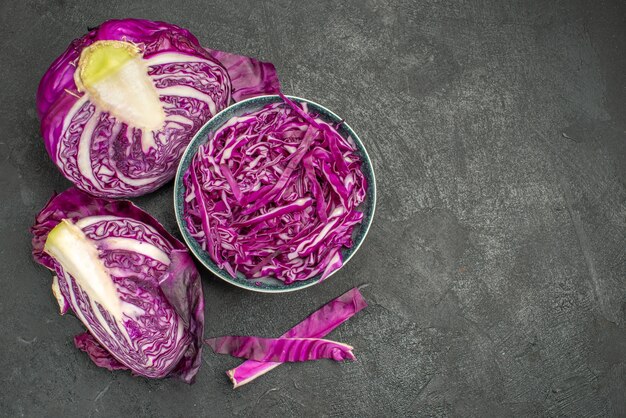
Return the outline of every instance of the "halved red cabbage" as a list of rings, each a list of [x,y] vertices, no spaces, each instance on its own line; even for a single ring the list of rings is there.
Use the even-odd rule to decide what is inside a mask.
[[[255,112],[234,118],[218,129],[205,145],[200,147],[184,176],[185,196],[184,218],[189,231],[218,266],[233,276],[240,272],[249,279],[271,276],[287,284],[320,275],[322,280],[342,265],[341,249],[352,245],[351,237],[354,226],[362,221],[364,214],[356,209],[366,196],[367,182],[361,170],[361,161],[352,138],[343,138],[335,128],[314,114],[309,114],[306,103],[301,107],[282,95],[284,102],[267,105]]]
[[[358,288],[354,288],[337,298],[332,300],[281,336],[281,338],[321,338],[327,335],[344,322],[366,307],[367,303],[361,294]],[[234,388],[244,385],[275,368],[282,364],[281,362],[261,362],[254,360],[248,360],[237,367],[229,370],[226,373],[232,382]]]
[[[252,336],[225,336],[206,339],[205,343],[211,347],[216,354],[226,354],[236,357],[249,359],[264,362],[299,362],[323,359],[331,359],[336,361],[357,360],[352,352],[353,347],[339,342],[318,338],[264,338]]]
[[[73,41],[65,52],[55,60],[42,79],[37,94],[37,109],[41,122],[41,130],[48,153],[65,177],[81,189],[97,196],[112,197],[138,196],[155,190],[172,178],[184,150],[197,130],[214,115],[235,101],[258,95],[275,93],[280,89],[274,65],[243,56],[202,48],[195,36],[185,29],[168,23],[136,19],[108,20],[80,38]]]
[[[129,369],[135,374],[151,378],[175,376],[191,384],[200,366],[204,318],[204,300],[199,274],[184,245],[169,234],[158,221],[128,201],[115,201],[92,197],[74,187],[52,198],[37,216],[33,229],[33,255],[36,261],[55,272],[53,290],[63,313],[70,309],[85,326],[88,331],[75,337],[75,347],[87,352],[96,365],[112,370]]]

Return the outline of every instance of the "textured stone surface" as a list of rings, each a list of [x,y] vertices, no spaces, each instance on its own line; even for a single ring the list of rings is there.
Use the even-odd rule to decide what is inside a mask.
[[[624,2],[477,1],[473,2],[407,1],[240,2],[168,1],[117,2],[48,0],[0,3],[0,33],[2,104],[0,108],[0,254],[2,267],[0,301],[0,415],[13,416],[391,416],[395,415],[480,416],[626,416],[626,114],[626,11]],[[74,317],[58,317],[50,289],[50,273],[31,262],[29,228],[33,217],[54,191],[69,186],[47,158],[39,133],[33,101],[37,83],[47,67],[71,40],[105,19],[128,16],[167,20],[190,28],[206,46],[252,55],[276,63],[286,92],[318,101],[346,118],[368,146],[377,171],[380,200],[375,223],[363,247],[346,268],[326,283],[294,294],[271,296],[242,291],[205,275],[207,335],[236,334],[278,335],[325,302],[355,285],[370,283],[363,291],[371,306],[330,335],[355,346],[359,362],[341,365],[325,362],[284,366],[234,392],[223,372],[239,362],[205,351],[203,367],[193,387],[174,381],[150,381],[96,368],[70,341],[82,328]],[[170,187],[136,201],[157,216],[172,231],[176,230]]]

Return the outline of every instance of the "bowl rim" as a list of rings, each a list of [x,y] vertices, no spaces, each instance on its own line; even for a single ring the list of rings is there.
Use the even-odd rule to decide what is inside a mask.
[[[241,283],[235,280],[224,270],[216,267],[207,252],[199,248],[199,244],[190,234],[186,227],[182,214],[179,209],[179,204],[184,205],[184,186],[182,178],[198,148],[207,141],[201,142],[203,138],[208,138],[208,131],[212,130],[214,125],[221,126],[225,121],[218,124],[226,112],[231,112],[240,107],[244,107],[253,102],[266,100],[268,105],[283,99],[278,95],[260,95],[236,102],[222,110],[212,117],[195,133],[185,150],[178,165],[174,182],[173,199],[176,221],[182,236],[188,248],[197,260],[208,270],[216,276],[225,281],[240,288],[261,293],[288,293],[307,288],[322,282],[316,276],[300,282],[300,286],[285,285],[285,288],[268,289],[257,286],[252,279],[249,285]],[[376,212],[377,194],[375,173],[371,159],[363,143],[351,127],[339,116],[324,106],[311,100],[295,96],[284,95],[288,98],[301,103],[307,103],[322,110],[332,119],[343,121],[342,126],[357,145],[357,149],[364,159],[363,163],[368,166],[372,181],[368,186],[368,194],[371,199],[371,214],[362,225],[363,234],[351,249],[350,253],[343,261],[342,266],[329,274],[323,281],[325,281],[344,267],[359,249],[364,241],[369,231]],[[193,155],[189,155],[194,148]]]

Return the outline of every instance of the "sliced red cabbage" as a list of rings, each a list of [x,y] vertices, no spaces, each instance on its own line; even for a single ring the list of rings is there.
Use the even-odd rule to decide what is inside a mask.
[[[187,30],[168,23],[137,19],[108,20],[71,43],[65,52],[55,60],[41,80],[37,94],[37,109],[41,122],[41,130],[48,153],[65,177],[81,189],[97,196],[112,197],[138,196],[155,190],[173,177],[183,152],[197,130],[214,115],[235,101],[263,94],[273,94],[280,90],[274,65],[243,56],[202,48],[195,36]]]
[[[318,338],[263,338],[252,336],[225,336],[207,339],[204,342],[211,347],[216,354],[226,354],[236,357],[265,362],[298,362],[322,359],[331,359],[337,361],[352,360],[356,359],[352,352],[353,347],[339,342]]]
[[[361,161],[352,138],[343,138],[335,128],[307,110],[307,104],[299,105],[282,95],[283,102],[270,104],[257,111],[232,119],[216,131],[205,145],[200,147],[184,176],[185,192],[184,218],[189,232],[219,267],[226,270],[234,277],[239,272],[249,279],[272,277],[288,284],[320,275],[322,281],[342,265],[341,248],[353,246],[351,237],[354,226],[362,221],[364,214],[356,209],[365,198],[367,183],[361,169]]]
[[[199,274],[185,246],[169,234],[158,221],[128,201],[116,201],[93,197],[77,189],[72,188],[52,198],[39,214],[33,227],[33,254],[36,261],[54,271],[53,289],[62,313],[70,309],[88,330],[74,339],[76,347],[86,352],[96,365],[112,370],[129,369],[135,374],[151,378],[173,376],[191,384],[200,366],[204,318],[204,300]]]
[[[363,309],[367,307],[367,303],[357,288],[353,288],[344,294],[333,300],[332,300],[281,336],[281,338],[322,338]],[[237,367],[227,371],[227,374],[232,382],[234,388],[241,386],[268,372],[283,363],[280,362],[262,362],[254,360],[248,360]]]

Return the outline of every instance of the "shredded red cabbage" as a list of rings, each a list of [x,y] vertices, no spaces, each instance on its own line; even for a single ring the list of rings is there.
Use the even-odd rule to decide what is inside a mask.
[[[354,226],[362,221],[364,215],[356,209],[366,196],[367,182],[361,170],[361,161],[352,138],[342,138],[337,129],[308,111],[306,103],[299,106],[282,95],[284,102],[270,104],[257,111],[232,119],[218,130],[206,144],[200,147],[184,176],[185,202],[184,217],[189,231],[218,266],[234,277],[239,271],[247,278],[275,277],[287,284],[321,275],[321,281],[342,265],[341,248],[353,246],[351,237]]]

